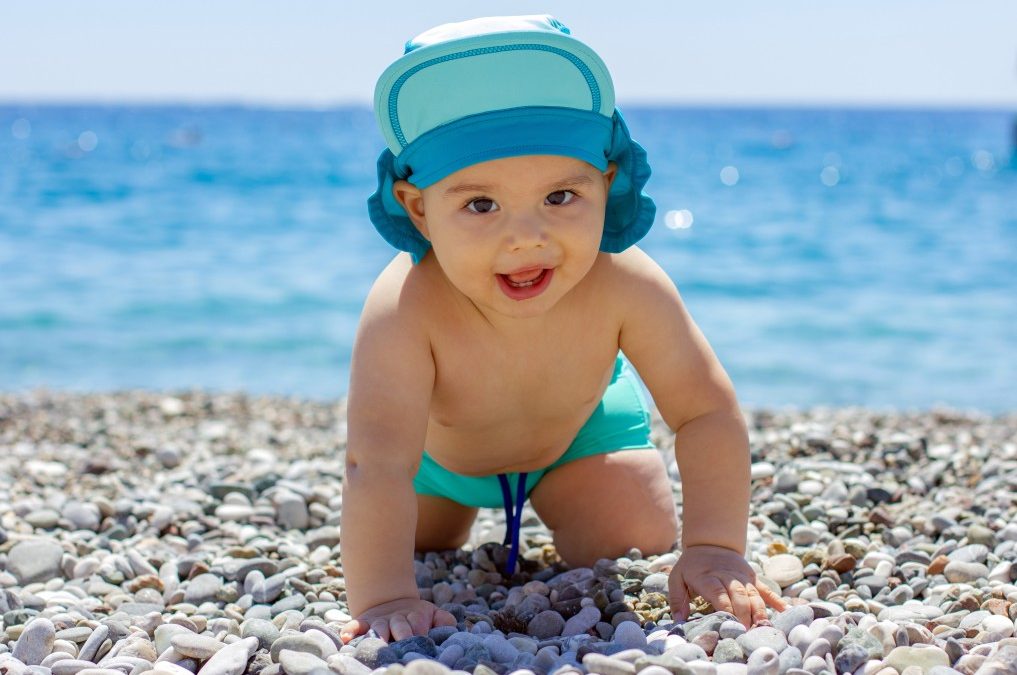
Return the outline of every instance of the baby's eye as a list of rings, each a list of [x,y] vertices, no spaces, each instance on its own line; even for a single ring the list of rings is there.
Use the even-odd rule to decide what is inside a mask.
[[[572,202],[577,195],[572,190],[561,190],[549,194],[546,199],[547,202],[553,205],[564,205]]]
[[[498,210],[497,204],[493,200],[486,198],[478,198],[470,201],[466,206],[467,210],[479,214],[486,214]]]

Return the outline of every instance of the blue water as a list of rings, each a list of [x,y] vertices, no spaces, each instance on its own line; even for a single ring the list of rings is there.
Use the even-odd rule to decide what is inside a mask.
[[[373,190],[374,160],[382,145],[369,109],[314,111],[286,111],[236,108],[0,106],[0,390],[152,388],[238,390],[322,398],[345,393],[352,340],[363,299],[374,277],[393,254],[366,219],[365,198]],[[632,134],[647,148],[655,172],[647,189],[659,204],[658,220],[642,245],[675,279],[688,306],[734,380],[743,404],[770,406],[823,404],[913,408],[940,404],[993,411],[1017,409],[1017,162],[1013,156],[1015,114],[1006,112],[663,109],[626,109]]]

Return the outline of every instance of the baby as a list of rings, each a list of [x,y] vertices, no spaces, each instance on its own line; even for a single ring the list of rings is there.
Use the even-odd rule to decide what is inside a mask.
[[[645,555],[671,551],[679,531],[669,478],[659,453],[649,440],[649,413],[633,366],[677,439],[675,450],[684,490],[681,556],[669,574],[672,615],[685,619],[697,594],[749,625],[766,618],[765,605],[784,608],[779,595],[757,581],[744,557],[749,495],[749,457],[746,431],[730,380],[687,311],[672,280],[635,244],[653,224],[655,205],[642,191],[650,172],[643,149],[633,141],[615,104],[612,80],[601,58],[549,15],[486,18],[438,26],[407,42],[405,54],[382,74],[375,92],[375,112],[388,146],[378,161],[379,188],[369,201],[370,218],[386,240],[403,251],[380,274],[366,300],[353,352],[348,403],[348,441],[342,522],[342,558],[352,619],[341,631],[344,641],[372,629],[383,639],[401,639],[456,622],[451,614],[419,598],[413,572],[413,550],[455,549],[466,542],[478,507],[505,507],[511,548],[505,572],[509,578],[517,565],[520,512],[527,498],[553,535],[557,552],[571,566],[588,566],[638,547]]]

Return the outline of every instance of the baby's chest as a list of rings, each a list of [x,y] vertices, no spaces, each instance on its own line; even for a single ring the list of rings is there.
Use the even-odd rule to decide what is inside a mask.
[[[518,422],[532,424],[536,421],[543,421],[550,424],[570,419],[582,410],[588,409],[601,395],[609,379],[617,351],[617,346],[606,345],[598,349],[580,347],[552,352],[500,352],[488,350],[462,350],[436,358],[436,380],[432,397],[431,418],[443,426],[480,429]]]

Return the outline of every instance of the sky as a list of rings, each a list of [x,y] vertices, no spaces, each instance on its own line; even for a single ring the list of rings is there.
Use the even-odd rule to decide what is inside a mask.
[[[611,69],[620,104],[858,106],[1000,108],[1017,110],[1017,0],[698,0],[626,0],[617,4],[593,0],[500,1],[440,0],[380,3],[357,0],[1,0],[0,5],[0,102],[63,102],[228,103],[290,107],[315,107],[370,103],[376,78],[401,52],[405,40],[437,24],[483,15],[552,13],[572,29],[572,33],[598,51]]]

